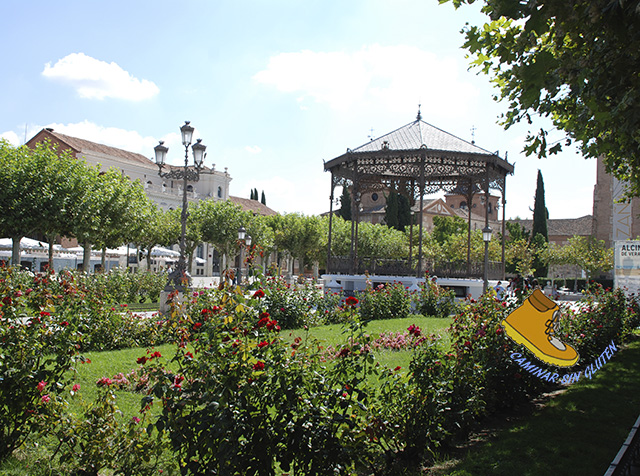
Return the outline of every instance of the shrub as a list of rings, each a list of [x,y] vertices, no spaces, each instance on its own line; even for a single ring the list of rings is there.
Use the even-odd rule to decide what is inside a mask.
[[[14,285],[18,281],[13,279],[19,271],[15,268],[0,268],[0,294],[2,301],[0,308],[0,461],[8,456],[15,448],[19,447],[32,432],[38,429],[41,423],[40,415],[47,414],[51,408],[48,404],[55,395],[63,391],[70,378],[68,371],[79,358],[76,344],[80,337],[75,325],[45,310],[32,314],[26,304],[26,297],[33,292],[30,288],[23,289],[27,284]]]
[[[174,360],[175,370],[168,370],[159,360],[143,361],[156,382],[151,395],[142,400],[145,407],[157,399],[162,402],[162,412],[154,427],[167,432],[183,474],[275,474],[275,468],[305,474],[343,474],[363,465],[378,452],[377,443],[364,437],[372,424],[376,398],[369,382],[377,371],[371,353],[367,349],[368,339],[362,330],[355,309],[351,308],[352,319],[348,331],[349,343],[334,362],[323,363],[318,343],[298,338],[290,345],[279,337],[279,324],[262,308],[269,293],[262,297],[256,293],[249,299],[232,288],[221,291],[203,293],[193,299],[185,315],[176,322],[181,337]]]
[[[365,292],[360,295],[360,316],[365,320],[386,319],[403,318],[408,317],[411,311],[411,292],[400,283],[397,282],[392,284],[380,285],[375,288],[368,287]]]
[[[420,289],[416,297],[416,308],[419,313],[426,316],[430,316],[442,318],[448,317],[457,312],[458,306],[455,300],[455,292],[452,290],[447,290],[437,284],[434,280],[427,277],[426,281],[418,285]]]

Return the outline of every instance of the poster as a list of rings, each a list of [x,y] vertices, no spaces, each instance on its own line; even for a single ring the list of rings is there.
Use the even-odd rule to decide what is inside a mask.
[[[640,294],[640,241],[625,240],[627,241],[615,241],[614,268],[614,286],[623,288],[627,294],[633,293]]]

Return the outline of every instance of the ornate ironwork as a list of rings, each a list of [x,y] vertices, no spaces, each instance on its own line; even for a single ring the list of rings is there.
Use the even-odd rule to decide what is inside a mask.
[[[185,180],[189,182],[195,182],[199,181],[199,174],[203,167],[196,167],[184,169],[183,167],[177,168],[164,164],[162,165],[158,164],[159,171],[158,175],[162,178],[178,180]],[[163,167],[168,167],[171,169],[167,172],[163,172]]]
[[[405,149],[396,147],[404,138],[395,142],[394,132],[380,139],[379,143],[373,142],[359,148],[355,151],[348,149],[346,153],[324,164],[325,171],[330,171],[332,175],[332,189],[339,185],[350,187],[353,198],[358,197],[363,193],[387,189],[402,190],[414,204],[420,203],[420,231],[422,231],[422,209],[423,197],[440,191],[451,192],[462,186],[473,186],[486,193],[491,189],[500,190],[503,195],[503,203],[507,175],[513,173],[513,165],[499,157],[498,153],[491,153],[470,144],[457,150],[431,149],[423,144],[417,148]],[[353,218],[356,222],[356,227],[352,226],[352,255],[349,259],[350,267],[349,272],[354,272],[360,268],[361,262],[357,256],[357,223],[359,219],[359,211],[354,202]],[[343,268],[336,262],[337,269],[333,267],[333,260],[329,259],[328,268],[332,272]],[[422,257],[422,233],[420,233],[418,257]],[[421,274],[421,261],[418,259],[417,274]],[[422,120],[419,115],[415,125]],[[328,253],[331,254],[330,239]],[[397,274],[402,272],[399,268]]]

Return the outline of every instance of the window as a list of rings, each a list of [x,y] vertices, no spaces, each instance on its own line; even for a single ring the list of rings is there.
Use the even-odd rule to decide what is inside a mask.
[[[460,203],[460,207],[461,209],[465,209],[467,208],[467,204],[466,201],[464,201]]]
[[[193,187],[192,185],[188,185],[187,187],[187,191],[189,192],[193,192]]]
[[[217,194],[218,198],[222,198],[222,189],[219,185],[217,192]]]
[[[379,197],[378,194],[374,192],[375,193],[372,193],[371,197],[373,201],[377,201]]]

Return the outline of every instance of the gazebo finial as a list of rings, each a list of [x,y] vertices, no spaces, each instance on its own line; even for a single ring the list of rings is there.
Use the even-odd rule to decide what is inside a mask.
[[[416,119],[416,121],[420,121],[422,119],[421,114],[421,104],[419,104],[418,107],[418,111]]]

